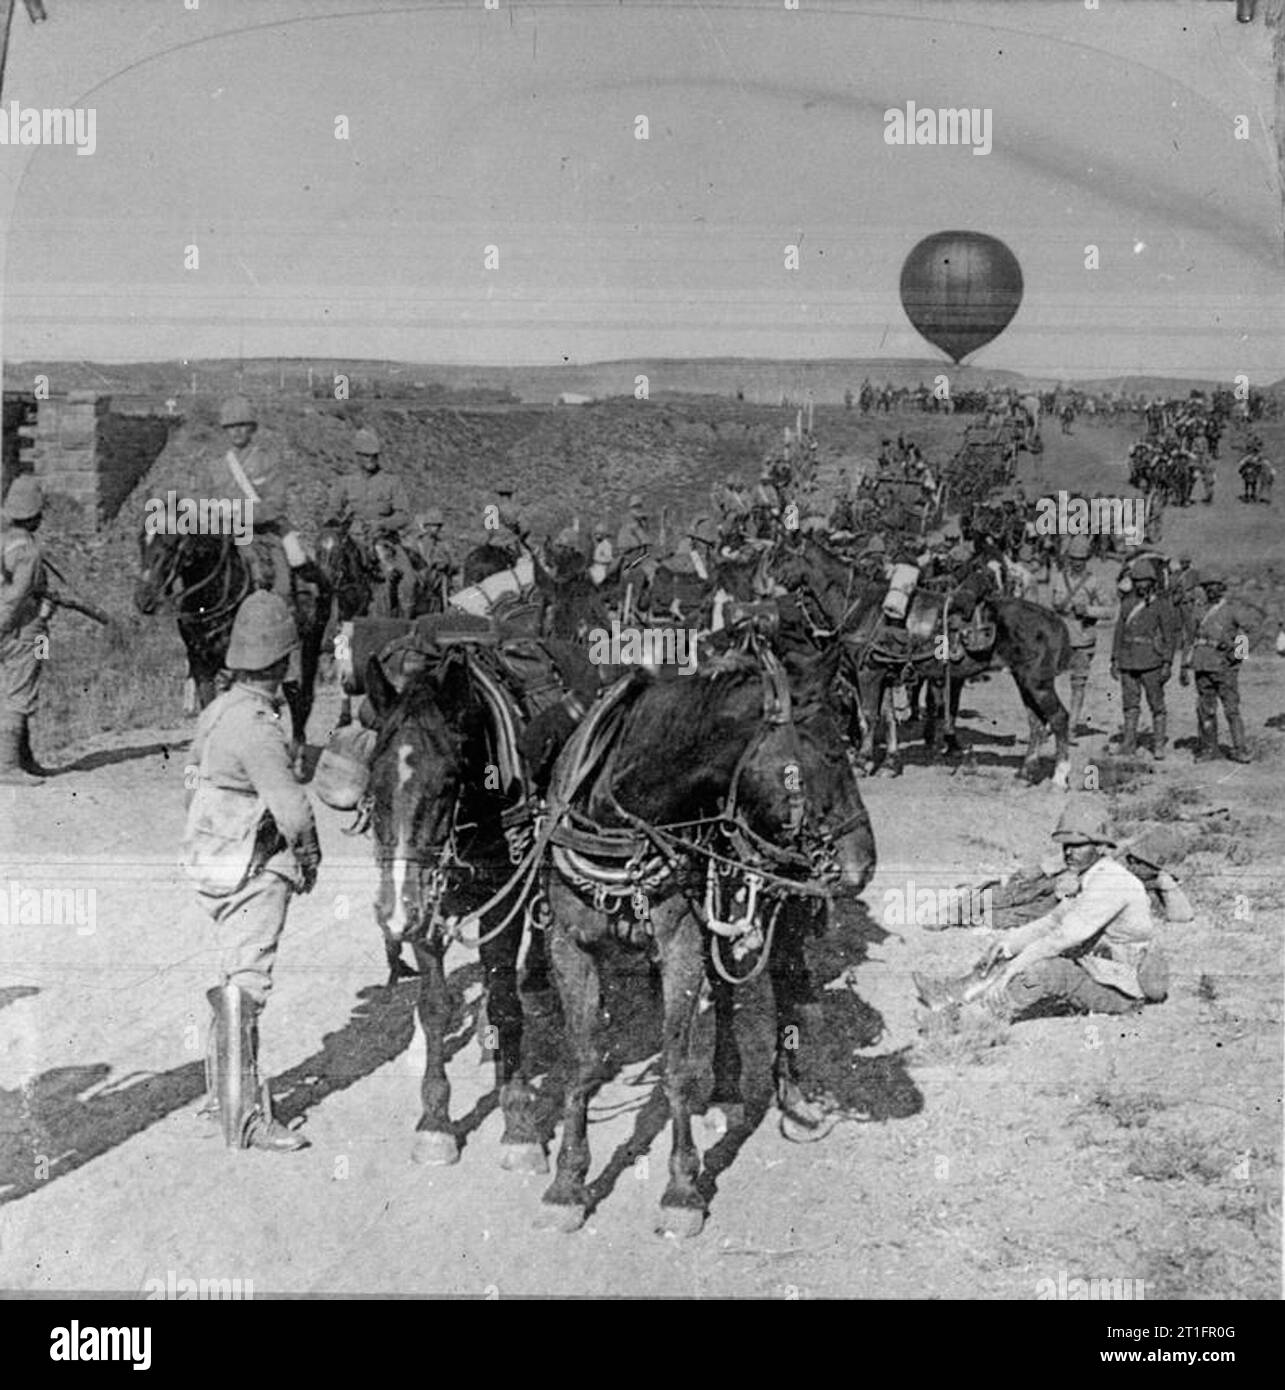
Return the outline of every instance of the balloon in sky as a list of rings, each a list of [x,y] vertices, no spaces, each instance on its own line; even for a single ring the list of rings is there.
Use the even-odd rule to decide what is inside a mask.
[[[908,255],[901,272],[900,290],[903,306],[910,321],[925,339],[946,352],[956,363],[996,337],[1010,323],[1022,300],[1023,282],[1019,263],[1007,246],[995,237],[970,231],[947,231],[934,234],[919,242]]]

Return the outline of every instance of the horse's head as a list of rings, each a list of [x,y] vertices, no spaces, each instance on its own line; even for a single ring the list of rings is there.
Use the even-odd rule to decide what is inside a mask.
[[[837,896],[856,897],[867,885],[877,864],[874,836],[829,694],[842,653],[834,646],[794,684],[791,715],[782,722],[764,724],[747,747],[737,776],[736,803],[752,832],[778,848],[804,856],[810,866],[810,877],[830,887]]]
[[[134,587],[134,604],[143,616],[155,613],[161,601],[171,590],[180,568],[183,537],[173,533],[144,529],[139,540],[140,571]]]
[[[378,721],[378,736],[371,763],[369,785],[379,879],[375,917],[389,941],[401,942],[431,928],[449,868],[454,862],[456,825],[473,817],[456,815],[476,799],[485,785],[484,740],[479,736],[482,709],[473,696],[461,655],[453,653],[414,673],[399,693],[390,682],[377,658],[372,658],[366,670],[366,689]]]

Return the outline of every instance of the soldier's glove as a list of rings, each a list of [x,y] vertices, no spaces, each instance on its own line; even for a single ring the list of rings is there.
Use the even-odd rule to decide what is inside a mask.
[[[298,891],[303,894],[309,894],[315,885],[322,860],[322,852],[314,825],[292,847],[299,871],[299,880]]]
[[[1180,687],[1186,687],[1190,685],[1191,677],[1190,667],[1184,666],[1180,669],[1179,680]]]

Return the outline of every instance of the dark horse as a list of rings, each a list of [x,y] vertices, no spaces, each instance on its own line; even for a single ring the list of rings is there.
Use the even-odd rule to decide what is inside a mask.
[[[141,614],[152,615],[166,596],[176,599],[178,628],[187,652],[189,673],[195,684],[199,706],[203,709],[217,694],[236,611],[253,586],[252,570],[241,548],[230,535],[179,535],[162,532],[144,533],[140,539],[140,571],[134,590],[134,603]],[[291,714],[292,738],[296,754],[302,746],[314,696],[316,676],[330,593],[319,575],[296,593],[295,613],[301,639],[298,670],[282,686]]]
[[[656,1230],[686,1237],[700,1232],[707,1212],[691,1125],[697,1065],[692,1053],[693,1029],[703,983],[713,965],[716,1026],[714,1103],[735,1105],[740,1099],[740,1060],[732,1030],[731,985],[723,976],[735,936],[769,968],[778,1016],[777,1095],[783,1110],[795,1110],[805,1125],[814,1122],[796,1081],[796,1049],[806,996],[800,913],[787,913],[802,893],[809,908],[827,908],[830,894],[857,895],[876,866],[873,834],[833,717],[821,696],[834,671],[817,671],[795,691],[793,712],[771,711],[764,677],[755,661],[736,654],[694,675],[653,680],[636,673],[605,698],[601,711],[620,701],[621,725],[599,753],[587,752],[595,733],[588,721],[562,751],[554,775],[549,807],[553,861],[545,884],[552,913],[548,945],[574,1059],[555,1179],[544,1196],[543,1226],[570,1232],[583,1224],[589,1208],[587,1116],[589,1097],[604,1078],[599,961],[608,942],[619,936],[656,953],[662,979],[664,1087],[673,1126],[669,1177]],[[633,859],[636,887],[630,888],[629,865],[617,864],[614,907],[601,880],[583,869],[596,858],[592,845],[637,835],[646,854]],[[732,902],[744,921],[723,922]],[[747,978],[757,967],[735,969]]]
[[[445,1069],[445,1039],[450,1013],[444,957],[451,940],[449,923],[483,905],[514,871],[506,831],[520,791],[496,779],[492,716],[480,688],[478,671],[461,647],[453,647],[410,675],[399,695],[375,657],[366,666],[365,688],[379,724],[369,783],[379,876],[376,915],[393,962],[403,942],[411,942],[421,979],[417,1011],[428,1049],[421,1110],[413,1156],[420,1163],[451,1164],[459,1158],[459,1143],[450,1119],[450,1088]],[[537,1127],[534,1093],[522,1072],[523,1013],[517,986],[517,961],[525,923],[521,910],[505,918],[500,910],[484,921],[479,949],[484,980],[484,1003],[504,1119],[504,1168],[525,1172],[548,1172],[548,1163]]]
[[[1034,781],[1044,729],[1052,729],[1055,741],[1055,784],[1065,787],[1070,768],[1069,716],[1055,689],[1055,677],[1069,668],[1070,642],[1066,626],[1056,614],[1028,601],[996,596],[989,572],[983,567],[972,572],[949,594],[922,593],[905,628],[882,622],[880,610],[887,586],[860,580],[846,562],[809,537],[774,562],[774,573],[786,587],[802,594],[816,623],[838,633],[854,668],[862,712],[861,761],[868,769],[875,761],[875,731],[888,710],[890,689],[900,681],[927,682],[930,691],[923,736],[928,749],[934,747],[937,717],[944,713],[947,752],[959,752],[955,723],[964,682],[1000,664],[1010,671],[1028,715],[1030,737],[1019,773]],[[891,755],[897,770],[895,723],[888,716]],[[908,630],[918,621],[923,627],[920,639]],[[951,611],[960,624],[950,628]]]

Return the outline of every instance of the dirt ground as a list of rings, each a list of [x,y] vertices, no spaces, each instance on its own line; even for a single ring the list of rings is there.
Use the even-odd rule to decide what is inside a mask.
[[[1217,503],[1169,514],[1165,547],[1254,572],[1266,587],[1240,591],[1266,612],[1267,634],[1243,669],[1241,687],[1255,764],[1191,764],[1195,691],[1169,687],[1176,750],[1162,767],[1120,766],[1104,749],[1120,718],[1103,639],[1086,714],[1095,731],[1077,746],[1076,777],[1093,764],[1121,823],[1226,810],[1191,822],[1199,840],[1177,871],[1197,908],[1194,922],[1160,928],[1174,968],[1170,1000],[1137,1016],[926,1030],[909,972],[962,967],[982,947],[984,932],[880,926],[885,890],[972,880],[1041,856],[1064,796],[1014,779],[1027,724],[1008,676],[998,672],[965,693],[965,731],[978,754],[974,772],[926,766],[914,745],[904,777],[862,783],[877,835],[880,867],[864,901],[812,955],[828,1001],[818,1066],[828,1084],[870,1115],[809,1146],[786,1142],[768,1105],[767,1001],[751,987],[745,1018],[755,1096],[745,1128],[700,1135],[716,1190],[704,1235],[685,1243],[652,1235],[652,1217],[666,1180],[668,1137],[656,1082],[656,1008],[645,966],[622,958],[610,1002],[622,1066],[591,1111],[596,1208],[580,1234],[552,1236],[532,1228],[545,1179],[501,1172],[495,1105],[471,1026],[478,990],[474,958],[460,949],[453,960],[462,1009],[450,1074],[466,1150],[453,1169],[410,1163],[423,1049],[412,1019],[413,982],[385,991],[369,843],[345,838],[339,815],[318,808],[326,860],[317,892],[292,907],[263,1042],[285,1118],[305,1116],[312,1147],[299,1155],[229,1154],[197,1122],[210,938],[176,860],[188,725],[133,731],[80,747],[54,783],[38,791],[0,790],[9,881],[96,890],[93,926],[9,924],[0,935],[0,1286],[33,1290],[141,1291],[150,1279],[241,1279],[266,1294],[629,1295],[1024,1299],[1058,1276],[1144,1279],[1148,1298],[1272,1298],[1280,1296],[1281,938],[1285,884],[1279,802],[1285,759],[1284,665],[1270,647],[1281,612],[1279,509],[1237,503],[1225,451]],[[1057,486],[1120,485],[1130,429],[1080,425],[1069,439],[1050,431],[1041,477]],[[531,1059],[552,1106],[557,1102],[557,1019],[543,1017],[531,1028]],[[335,705],[327,691],[311,729],[323,733]],[[1280,460],[1279,429],[1268,431],[1269,454]]]

